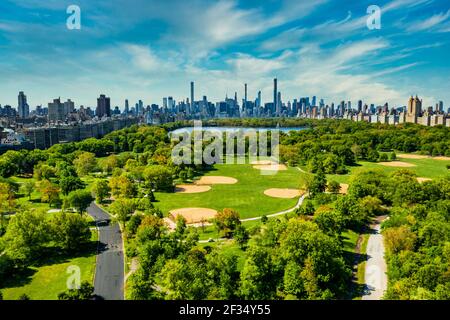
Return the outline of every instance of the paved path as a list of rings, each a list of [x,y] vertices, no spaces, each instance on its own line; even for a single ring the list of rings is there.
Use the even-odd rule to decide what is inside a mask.
[[[295,210],[301,206],[306,196],[307,195],[302,195],[299,199],[296,205],[292,208],[279,212],[273,214],[267,215],[268,218],[286,214],[291,212]],[[261,216],[256,217],[243,219],[241,219],[241,222],[250,221],[259,220],[263,217]]]
[[[99,232],[99,243],[96,266],[94,285],[94,293],[102,297],[106,300],[124,300],[124,295],[123,289],[124,287],[124,261],[122,236],[118,223],[111,224],[110,216],[93,202],[86,211],[95,219]]]
[[[306,193],[299,198],[299,199],[296,205],[292,208],[279,212],[272,214],[266,216],[269,218],[274,217],[286,214],[291,212],[295,210],[301,206],[306,196]],[[262,217],[263,216],[259,216],[257,217],[242,219],[240,220],[241,222],[250,221],[260,220]],[[220,238],[218,239],[213,240],[216,241],[225,241],[230,239],[224,238]],[[197,242],[202,243],[206,243],[210,241],[208,240],[200,240]]]
[[[386,273],[387,269],[386,263],[384,257],[385,252],[382,235],[380,233],[380,227],[383,217],[379,217],[374,225],[372,225],[372,234],[369,236],[366,253],[368,257],[365,268],[365,281],[366,291],[361,300],[380,300],[384,294],[384,293],[387,288],[387,277]]]

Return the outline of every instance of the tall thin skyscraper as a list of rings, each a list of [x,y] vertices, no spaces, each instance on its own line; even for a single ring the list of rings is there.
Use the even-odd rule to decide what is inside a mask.
[[[191,105],[190,112],[193,113],[194,111],[194,97],[195,99],[194,94],[194,83],[192,80],[191,85],[191,102],[190,100]]]
[[[97,100],[97,104],[96,115],[98,118],[102,118],[104,116],[110,117],[111,115],[110,98],[105,96],[104,94],[101,94],[99,98]]]
[[[248,100],[247,99],[247,83],[245,83],[245,99],[244,97],[245,101],[245,105],[246,104]]]
[[[129,102],[127,98],[125,101],[125,106],[124,113],[127,114],[129,113]]]
[[[280,111],[279,113],[278,99],[277,78],[274,78],[274,85],[273,98],[273,102],[275,110],[277,115],[279,115]]]
[[[27,103],[27,98],[25,94],[21,91],[18,96],[18,114],[20,118],[27,118],[29,115],[29,107]]]

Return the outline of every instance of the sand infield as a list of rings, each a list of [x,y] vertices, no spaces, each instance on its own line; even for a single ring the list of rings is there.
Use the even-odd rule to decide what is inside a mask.
[[[252,161],[251,164],[254,165],[268,165],[277,164],[276,162],[269,160],[260,160],[256,161]]]
[[[442,156],[437,156],[439,157],[434,157],[431,159],[445,161],[450,161],[450,157]]]
[[[177,185],[175,189],[175,192],[178,193],[188,194],[197,193],[207,192],[207,191],[211,190],[211,187],[207,185]]]
[[[394,161],[392,162],[380,162],[377,164],[389,167],[414,167],[417,165],[405,162],[398,161]]]
[[[204,185],[223,184],[234,184],[238,182],[238,180],[234,178],[230,177],[220,176],[203,176],[198,180],[194,182],[197,186]]]
[[[432,179],[428,178],[418,177],[417,180],[419,183],[422,183],[426,181],[432,181]]]
[[[347,194],[348,192],[349,185],[344,183],[341,183],[340,186],[341,186],[340,193],[343,194]]]
[[[180,208],[182,209],[177,209],[169,211],[169,217],[172,221],[176,221],[177,216],[181,215],[182,216],[186,219],[186,223],[189,224],[198,223],[202,221],[202,219],[206,220],[207,221],[215,217],[217,213],[217,210],[206,208]]]
[[[445,161],[450,161],[450,157],[443,156],[439,156],[433,157],[425,155],[409,154],[401,154],[397,156],[398,158],[411,159],[429,159]]]
[[[260,165],[253,165],[253,168],[265,171],[282,171],[287,170],[287,166],[283,164],[264,164]]]
[[[424,155],[408,154],[400,154],[396,157],[400,158],[409,159],[427,159],[431,157]]]
[[[286,189],[276,188],[272,188],[264,191],[264,194],[270,197],[279,198],[283,198],[290,199],[295,198],[301,195],[302,193],[300,190],[296,189],[292,189],[284,188]]]

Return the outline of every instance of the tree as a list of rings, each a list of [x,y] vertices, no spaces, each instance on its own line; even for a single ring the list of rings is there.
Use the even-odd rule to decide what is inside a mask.
[[[33,182],[31,181],[27,181],[22,185],[22,189],[25,195],[29,197],[29,200],[31,200],[31,194],[32,194],[34,190],[34,186],[35,186]]]
[[[394,254],[404,250],[412,250],[414,246],[416,239],[416,235],[406,226],[405,225],[395,228],[389,228],[383,231],[384,242],[386,246],[386,250],[390,253]]]
[[[384,162],[388,161],[389,159],[388,154],[384,153],[381,153],[379,157],[379,161]]]
[[[242,249],[246,247],[247,243],[250,238],[248,230],[242,225],[238,225],[235,230],[233,236],[233,237]]]
[[[44,179],[44,180],[48,180],[55,177],[56,175],[56,169],[44,163],[40,163],[34,167],[34,176],[37,181]]]
[[[72,251],[82,248],[90,242],[91,232],[89,228],[89,224],[85,218],[73,213],[59,212],[52,217],[51,224],[53,239],[59,246],[65,250]]]
[[[22,263],[29,263],[33,258],[37,257],[44,245],[48,241],[49,235],[49,224],[43,212],[23,211],[15,214],[10,220],[6,233],[3,238],[5,245],[5,252],[8,257],[15,261]]]
[[[135,196],[136,192],[136,187],[134,183],[125,175],[122,175],[118,176],[113,176],[109,181],[109,188],[110,186],[112,196],[117,197],[121,197],[132,198]]]
[[[26,294],[21,294],[18,299],[19,300],[25,301],[30,300],[31,300],[29,296]]]
[[[107,180],[101,179],[96,179],[92,187],[92,191],[95,197],[96,197],[96,201],[100,203],[104,201],[103,200],[109,196],[110,188]]]
[[[59,194],[60,190],[58,187],[48,180],[45,179],[37,183],[37,187],[39,191],[41,194],[41,202],[47,203],[51,206],[60,202]]]
[[[370,148],[368,151],[367,157],[367,161],[372,162],[377,162],[380,157],[378,152],[374,149]]]
[[[273,253],[270,248],[254,246],[250,246],[247,250],[246,260],[241,275],[241,282],[240,293],[243,299],[252,300],[270,300],[275,298],[278,279],[272,258],[273,257]]]
[[[148,189],[155,189],[155,190],[171,192],[174,190],[173,178],[173,174],[171,170],[165,166],[159,165],[155,165],[151,166],[148,166],[144,171],[143,175]]]
[[[233,234],[237,227],[241,225],[239,213],[233,209],[225,208],[222,212],[218,212],[213,220],[216,227],[219,232],[223,234],[224,237],[231,238]]]
[[[110,212],[115,215],[117,219],[119,222],[123,223],[124,227],[129,215],[133,213],[135,209],[135,205],[133,200],[131,199],[119,198],[112,203],[110,207]]]
[[[0,183],[0,226],[3,227],[4,219],[4,215],[10,213],[11,213],[15,206],[15,199],[14,192],[12,186],[8,183]]]
[[[308,190],[312,197],[313,197],[321,193],[325,192],[327,184],[327,181],[325,175],[322,170],[319,170],[314,176],[311,182],[308,187]]]
[[[68,196],[68,201],[71,207],[75,208],[80,214],[81,215],[84,213],[94,199],[93,198],[89,190],[83,189],[85,190],[80,190],[72,191]]]
[[[391,152],[389,155],[389,159],[390,161],[394,161],[398,158],[397,157],[395,152]]]
[[[115,155],[111,155],[104,159],[103,159],[99,162],[100,168],[101,168],[103,172],[105,172],[109,174],[112,173],[113,169],[118,168],[119,166],[119,161],[117,156]]]
[[[328,191],[332,193],[337,194],[340,192],[341,188],[340,183],[336,181],[333,180],[328,182]]]
[[[94,295],[94,288],[89,282],[85,281],[83,282],[82,282],[79,289],[70,289],[64,292],[58,294],[58,300],[89,300],[93,299]]]
[[[79,189],[83,189],[85,186],[84,182],[77,176],[67,175],[69,176],[62,176],[59,181],[59,185],[62,193],[64,194],[62,195],[67,195],[72,191],[78,190]]]
[[[79,176],[84,176],[92,172],[93,172],[97,165],[97,162],[94,153],[86,152],[82,152],[73,162],[74,165]]]

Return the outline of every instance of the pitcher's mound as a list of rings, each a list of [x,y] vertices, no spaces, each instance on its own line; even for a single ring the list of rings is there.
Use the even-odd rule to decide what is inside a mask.
[[[202,185],[221,184],[234,184],[238,182],[238,180],[234,178],[230,177],[220,176],[202,176],[202,177],[194,183],[197,185]]]
[[[189,224],[198,223],[204,220],[208,221],[208,220],[213,218],[216,216],[217,212],[216,210],[207,208],[180,208],[182,209],[177,209],[169,211],[169,218],[175,222],[178,215],[182,216],[186,219],[186,223]]]
[[[300,190],[296,189],[284,189],[276,188],[272,188],[264,191],[264,194],[270,197],[279,198],[284,198],[291,199],[299,196],[303,193]]]
[[[392,162],[380,162],[377,164],[390,167],[415,167],[416,165],[410,163],[398,161],[394,161]]]
[[[282,164],[264,164],[262,165],[253,165],[253,168],[265,171],[280,171],[287,170],[287,169],[286,165]]]
[[[187,193],[185,194],[198,193],[207,192],[207,191],[211,190],[211,187],[206,185],[177,185],[175,189],[175,192],[178,193]]]

